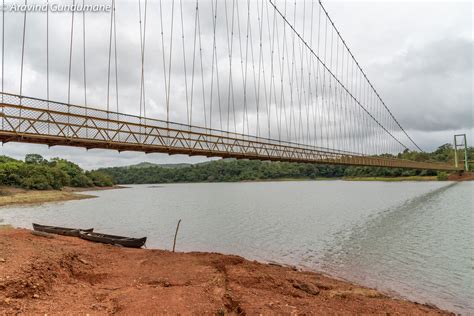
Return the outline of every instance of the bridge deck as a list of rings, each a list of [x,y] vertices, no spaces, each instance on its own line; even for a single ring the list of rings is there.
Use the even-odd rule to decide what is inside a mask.
[[[43,144],[81,147],[89,149],[98,148],[122,151],[136,151],[148,153],[158,152],[172,154],[200,155],[214,157],[327,164],[441,170],[452,171],[461,169],[447,164],[411,161],[370,156],[365,156],[360,154],[280,141],[163,121],[119,113],[9,94],[2,94],[3,101],[0,105],[0,142],[23,142]]]

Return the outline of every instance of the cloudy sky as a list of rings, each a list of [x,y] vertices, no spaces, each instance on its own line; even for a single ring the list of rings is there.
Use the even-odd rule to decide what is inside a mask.
[[[468,141],[473,139],[473,10],[472,2],[391,1],[325,1],[324,5],[353,53],[383,99],[400,122],[420,147],[427,151],[452,140],[453,133],[468,132]],[[119,98],[119,109],[128,113],[138,114],[141,76],[140,37],[136,1],[120,2],[117,6],[117,38]],[[0,153],[22,159],[26,153],[38,153],[48,158],[60,156],[76,162],[86,168],[125,165],[146,161],[158,163],[197,162],[206,158],[123,152],[84,149],[13,143],[6,143]],[[160,36],[161,26],[159,16],[162,12],[165,34],[169,33],[171,2],[164,2],[161,12],[158,1],[150,1],[148,7],[146,68],[145,77],[147,116],[166,118],[166,91],[162,69],[168,69],[168,59],[163,67]],[[108,57],[110,13],[94,13],[87,16],[86,30],[88,103],[104,108],[107,100]],[[52,100],[67,101],[67,94],[71,16],[68,12],[50,15],[50,69],[50,95]],[[25,95],[45,98],[45,15],[39,13],[28,13],[23,90]],[[186,106],[186,91],[183,87],[184,71],[182,64],[181,28],[178,1],[176,1],[174,47],[172,58],[176,60],[171,73],[173,83],[170,87],[170,120],[186,123],[189,119],[189,110]],[[18,93],[23,15],[9,11],[6,15],[5,60],[5,92]],[[72,62],[71,95],[72,103],[83,104],[82,15],[76,15]],[[224,31],[225,22],[223,17],[217,23],[216,39],[218,51],[215,63],[205,63],[203,73],[218,75],[218,68],[221,82],[228,74],[226,52],[228,32]],[[183,23],[186,37],[187,72],[191,70],[190,63],[192,55],[192,35],[195,28],[194,2],[184,1]],[[213,24],[210,1],[200,0],[202,19],[198,22],[201,29],[203,47],[213,47]],[[214,127],[220,128],[217,109],[219,101],[215,92],[213,117],[204,117],[201,96],[196,95],[193,123],[199,125],[212,123]],[[236,104],[256,104],[250,92],[244,103],[242,87],[235,83]],[[309,0],[303,9],[303,1],[298,1],[296,29],[302,31],[302,10],[309,11]],[[237,122],[230,122],[237,130],[255,133],[245,123],[237,113]],[[253,24],[253,40],[258,46],[258,24]],[[115,93],[111,92],[109,100],[111,110],[116,107]],[[111,91],[115,91],[114,63],[112,59]],[[244,22],[247,1],[242,1],[240,9]],[[164,51],[169,52],[169,38],[165,36]],[[213,49],[202,52],[208,58],[212,59]],[[210,86],[207,82],[204,88],[209,99]],[[284,11],[284,0],[275,2]],[[294,12],[288,4],[288,16],[292,17]],[[238,106],[237,111],[243,117],[244,109]],[[224,127],[227,113],[223,105]],[[217,12],[224,12],[222,1]],[[252,13],[257,21],[256,9],[252,7]],[[196,62],[196,73],[200,73],[200,65]],[[227,95],[225,84],[220,94]],[[256,119],[250,110],[250,121]],[[263,44],[270,46],[270,39]],[[308,17],[304,25],[310,25]]]

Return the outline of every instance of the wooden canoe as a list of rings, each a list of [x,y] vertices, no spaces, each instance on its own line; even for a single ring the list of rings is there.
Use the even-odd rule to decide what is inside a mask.
[[[34,223],[33,224],[33,229],[36,231],[62,235],[69,236],[79,237],[81,231],[86,232],[93,232],[93,228],[87,229],[69,228],[65,227],[61,227],[42,225]]]
[[[114,245],[119,245],[124,247],[137,248],[141,248],[145,244],[147,239],[146,237],[140,238],[135,238],[112,235],[90,232],[86,232],[82,231],[84,232],[80,232],[80,238],[91,241]]]

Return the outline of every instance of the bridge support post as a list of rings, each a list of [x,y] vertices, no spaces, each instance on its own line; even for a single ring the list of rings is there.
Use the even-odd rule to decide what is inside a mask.
[[[455,134],[454,139],[454,163],[456,168],[458,167],[458,163],[457,146],[457,138]]]
[[[458,135],[454,135],[454,145],[455,163],[455,167],[458,167],[459,165],[458,148],[463,148],[464,154],[464,169],[465,171],[469,171],[468,151],[467,142],[467,138],[466,134],[456,134]],[[458,143],[458,138],[462,138],[462,143]]]
[[[465,133],[464,136],[464,160],[465,170],[468,171],[469,171],[469,166],[468,155],[467,138]]]

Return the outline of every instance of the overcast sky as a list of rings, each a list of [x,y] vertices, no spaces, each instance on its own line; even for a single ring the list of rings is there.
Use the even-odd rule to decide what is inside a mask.
[[[430,151],[443,143],[452,142],[453,133],[468,133],[468,141],[473,141],[473,55],[473,5],[471,1],[460,2],[400,1],[396,2],[374,1],[325,1],[324,5],[353,53],[384,100],[405,129],[425,151]],[[124,152],[120,153],[96,149],[88,151],[84,149],[13,143],[6,143],[0,153],[22,159],[26,153],[37,153],[49,158],[60,156],[78,163],[88,169],[97,167],[127,165],[145,161],[157,163],[198,162],[207,158]],[[105,88],[102,83],[106,81],[108,60],[108,23],[110,15],[97,12],[95,17],[88,19],[87,46],[89,50],[86,57],[99,65],[88,69],[88,96],[90,104],[104,104]],[[117,30],[122,41],[118,43],[119,62],[120,108],[136,115],[139,107],[135,104],[139,94],[140,72],[134,71],[140,68],[140,46],[126,44],[139,43],[138,29],[122,28],[118,25]],[[40,30],[44,19],[43,13],[32,13],[28,15],[29,28],[27,38],[24,91],[26,95],[44,97],[44,87],[38,83],[40,74],[44,74],[44,56],[39,52],[43,51],[44,35]],[[50,30],[51,45],[62,44],[54,54],[50,70],[52,88],[51,99],[64,101],[68,74],[68,33],[63,31],[70,26],[70,13],[58,13],[52,17],[54,29]],[[5,69],[6,77],[17,78],[19,67],[17,62],[21,45],[21,14],[7,16],[6,41],[7,62],[12,61]],[[73,57],[72,102],[82,104],[82,55],[77,53]],[[162,64],[152,62],[156,54],[150,53],[146,57],[150,63],[146,80],[163,88]],[[149,88],[147,111],[157,117],[164,117],[163,107],[153,105],[164,94]],[[159,19],[150,19],[147,30],[149,38],[159,39],[160,26]],[[186,14],[192,17],[193,4],[183,0],[185,11],[185,28],[191,31],[194,27],[193,20],[186,19]],[[185,122],[188,118],[185,107],[172,109],[171,120]],[[210,34],[203,41],[212,41],[212,19],[203,20],[201,26],[203,34]],[[118,21],[137,19],[138,13],[133,18],[121,13],[137,6],[129,0],[124,6],[130,5],[130,9],[117,9]],[[180,84],[170,87],[171,97],[184,99],[183,89]],[[5,91],[18,93],[17,80],[12,79],[5,84]],[[160,41],[152,41],[147,38],[151,52],[160,50]],[[167,3],[164,8],[165,15],[163,19],[165,26],[170,24]],[[82,48],[80,40],[76,39],[73,52],[80,52]],[[150,2],[149,11],[158,12],[158,2]],[[175,65],[175,76],[184,70]],[[202,118],[195,114],[195,121],[202,125]],[[226,41],[217,31],[217,41]],[[115,107],[115,99],[112,93],[111,107]],[[200,1],[204,12],[207,1]],[[76,32],[81,33],[81,24],[77,24]],[[174,22],[179,31],[179,20]]]

